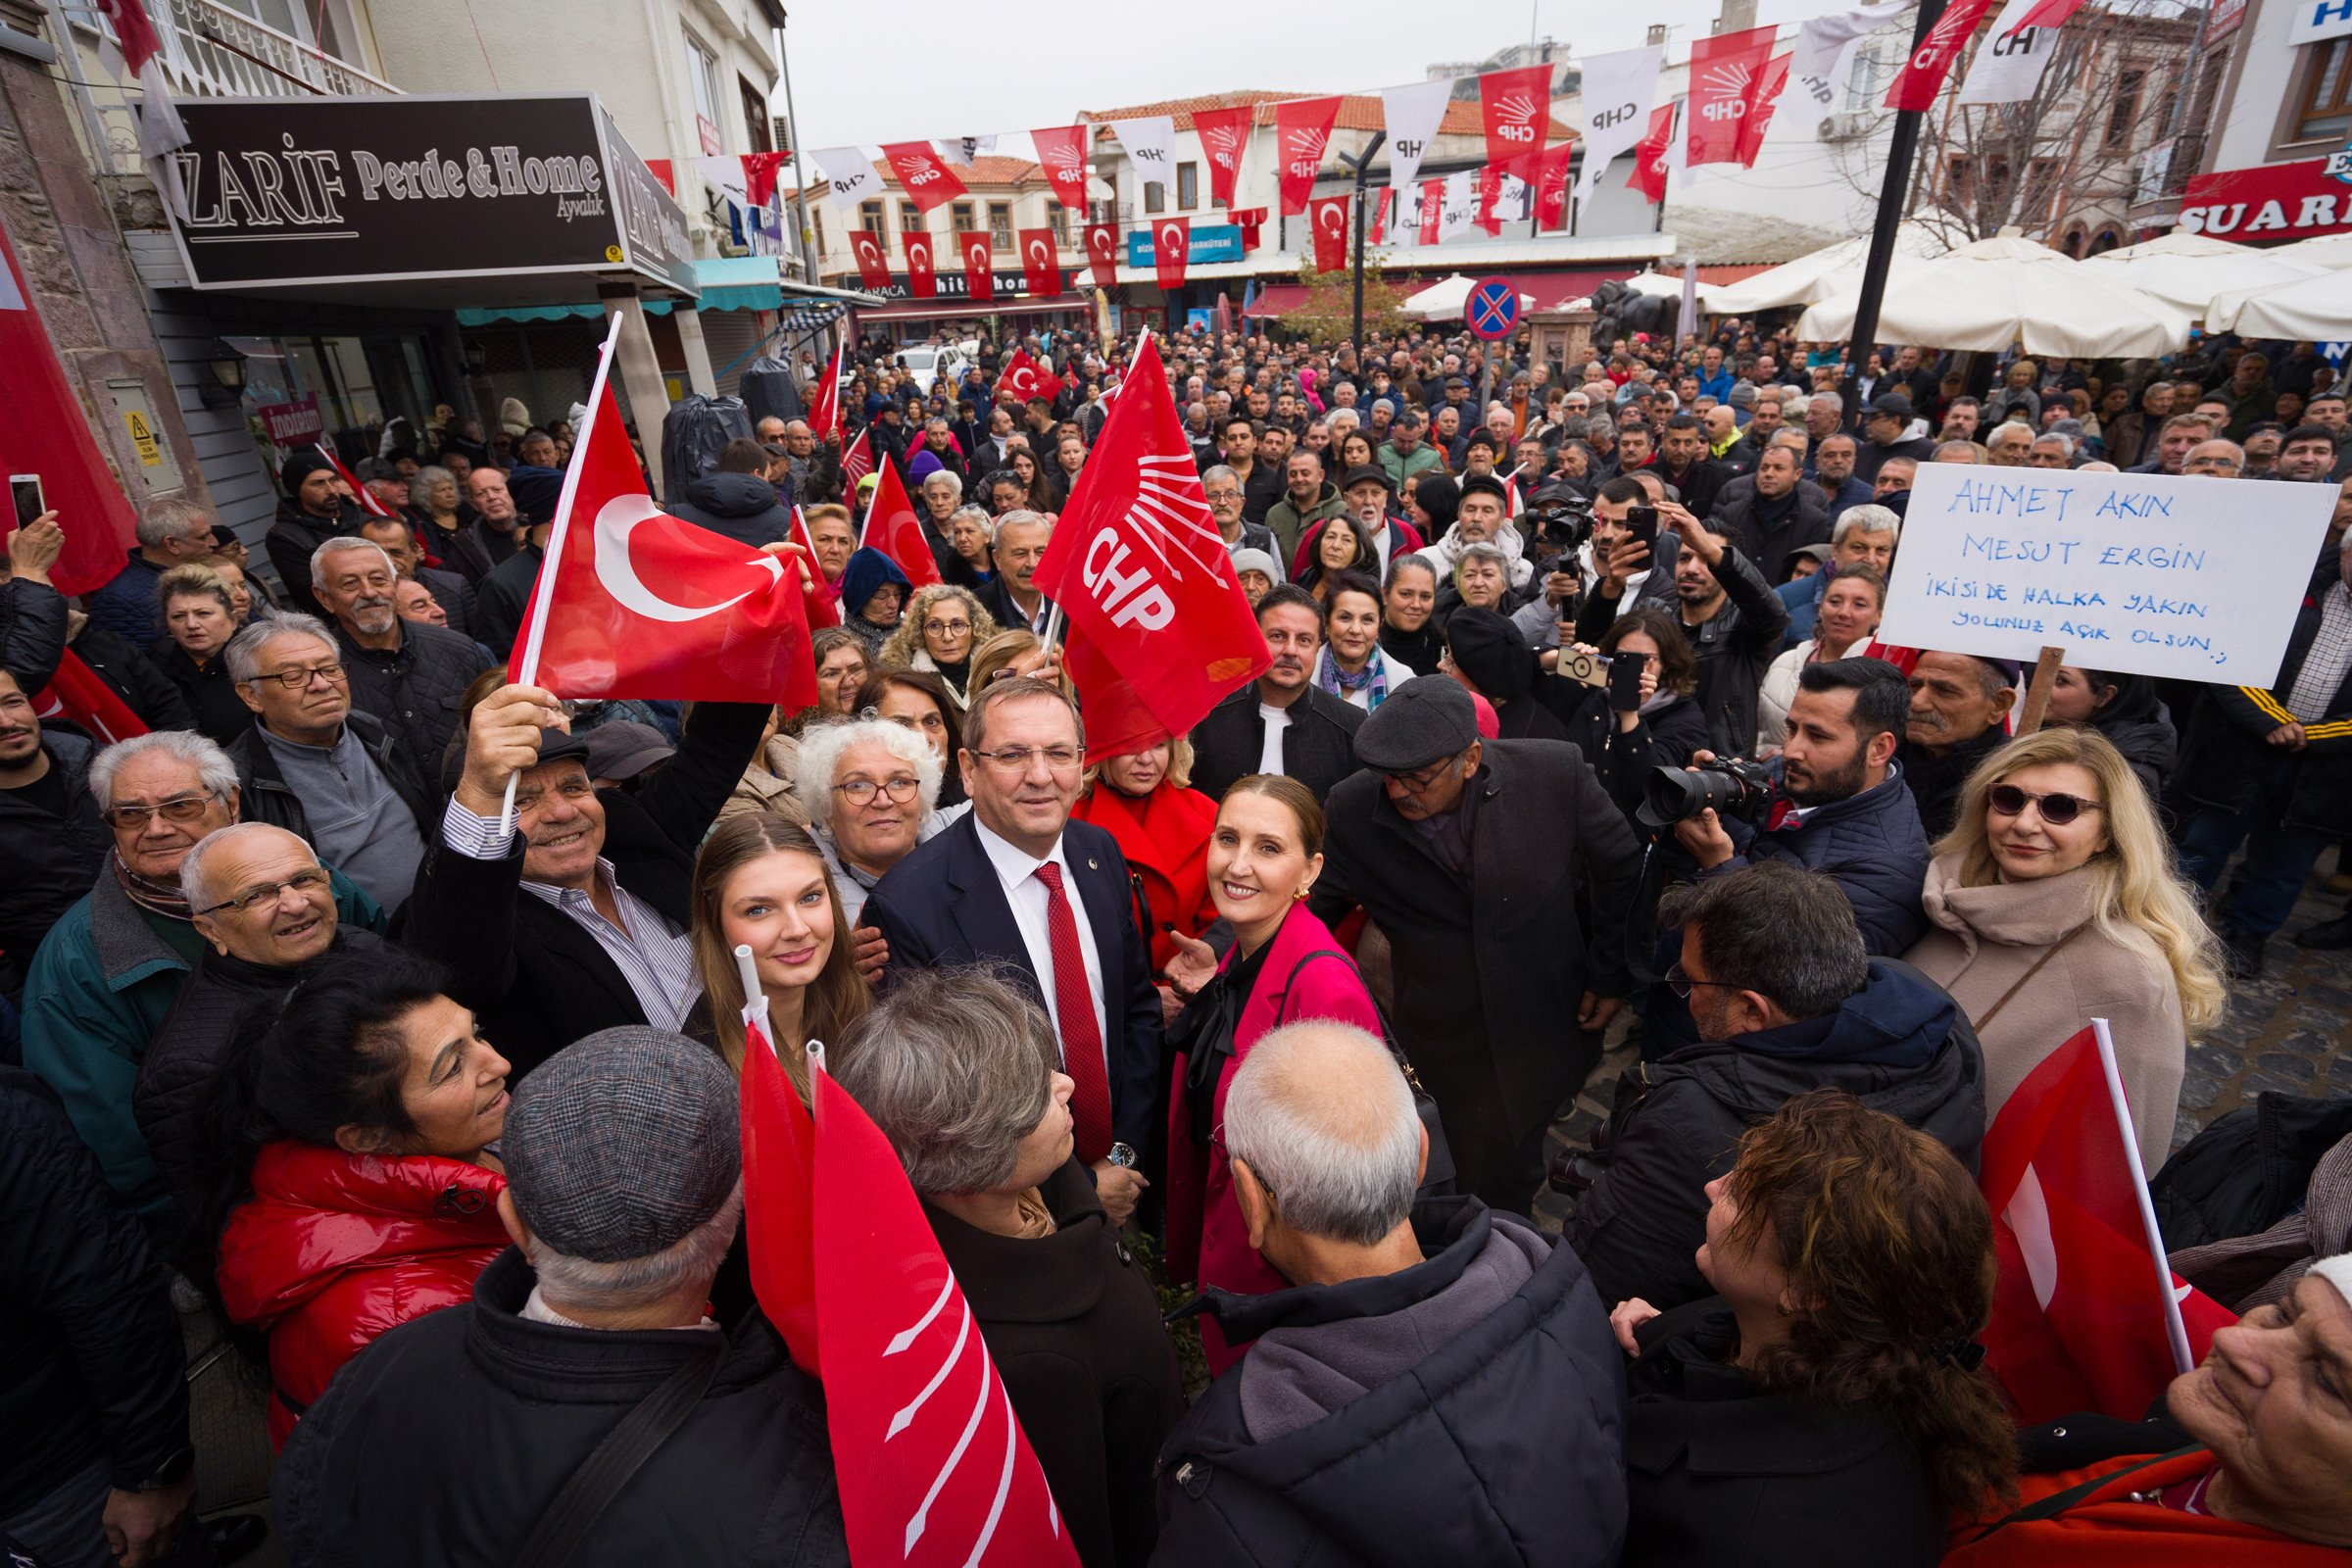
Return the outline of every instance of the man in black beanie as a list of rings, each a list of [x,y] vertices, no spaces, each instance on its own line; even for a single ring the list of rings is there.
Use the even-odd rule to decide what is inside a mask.
[[[280,469],[281,496],[275,520],[265,540],[267,552],[284,590],[287,607],[329,621],[333,618],[312,592],[312,561],[316,550],[329,538],[356,535],[365,514],[354,499],[349,499],[333,464],[319,452],[306,449],[291,456]]]

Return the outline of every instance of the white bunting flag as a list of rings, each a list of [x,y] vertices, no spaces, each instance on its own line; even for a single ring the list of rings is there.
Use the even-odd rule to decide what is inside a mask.
[[[2025,18],[2046,0],[2009,0],[1991,29],[1979,44],[1968,73],[1953,101],[1959,105],[1992,105],[2022,102],[2032,99],[2061,31],[2055,26],[2019,27]]]
[[[932,144],[945,162],[960,168],[969,168],[976,157],[993,155],[999,138],[992,134],[984,136],[972,136],[935,140]]]
[[[808,156],[827,184],[827,196],[837,210],[846,215],[855,215],[860,202],[880,194],[881,182],[867,155],[858,147],[850,146],[811,151]]]
[[[1175,134],[1172,117],[1160,116],[1110,122],[1110,127],[1136,167],[1139,179],[1173,186],[1175,163]]]
[[[1583,167],[1580,181],[1580,201],[1595,187],[1614,157],[1633,149],[1646,134],[1653,108],[1663,50],[1656,45],[1584,58],[1582,101]]]
[[[1455,82],[1452,77],[1385,88],[1381,94],[1387,137],[1385,148],[1390,163],[1390,182],[1402,204],[1414,185],[1417,171],[1441,125]]]
[[[1791,50],[1788,72],[1791,79],[1813,76],[1835,79],[1835,67],[1851,42],[1883,28],[1911,8],[1912,0],[1886,0],[1849,10],[1809,19],[1803,23]]]

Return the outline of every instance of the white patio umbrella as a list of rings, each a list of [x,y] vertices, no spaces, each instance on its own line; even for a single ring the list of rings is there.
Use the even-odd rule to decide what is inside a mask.
[[[1645,296],[1663,298],[1679,298],[1683,291],[1683,281],[1679,275],[1646,271],[1630,276],[1623,280],[1630,291]]]
[[[2020,340],[2029,354],[2088,358],[2154,356],[2177,351],[2185,343],[2192,323],[2178,308],[2140,292],[2085,273],[2082,265],[2047,247],[2011,233],[1961,247],[1905,274],[1886,290],[1878,329],[1879,341],[1946,349],[2002,352]],[[1844,339],[1852,333],[1858,306],[1858,284],[1809,308],[1794,329],[1794,337],[1816,341]]]
[[[1456,319],[1462,317],[1469,293],[1481,279],[1457,272],[1407,297],[1401,307],[1405,312],[1433,320]],[[1523,314],[1533,308],[1535,300],[1523,292],[1519,297]]]
[[[2086,272],[2146,293],[2186,313],[2193,318],[2204,318],[2215,299],[2226,292],[2242,293],[2324,271],[2317,264],[2291,260],[2282,254],[2176,230],[2159,238],[2091,257],[2081,264]]]
[[[2352,270],[2352,233],[2317,237],[2263,251],[2265,257],[2330,270]]]
[[[1858,291],[1867,256],[1867,235],[1838,242],[1733,283],[1701,286],[1699,302],[1703,311],[1716,316],[1750,316],[1762,311],[1795,305],[1810,305],[1847,288]],[[1914,221],[1898,227],[1891,277],[1905,275],[1917,262],[1943,254],[1947,247],[1934,232]]]
[[[2248,337],[2326,342],[2352,338],[2352,278],[2338,271],[2324,271],[2311,275],[2273,282],[2256,289],[2236,289],[2217,297],[2208,308],[2204,319],[2209,330],[2235,332]]]

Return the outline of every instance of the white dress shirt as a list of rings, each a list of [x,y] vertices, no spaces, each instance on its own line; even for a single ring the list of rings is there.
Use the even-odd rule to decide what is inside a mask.
[[[1049,923],[1049,890],[1034,872],[1048,860],[1061,867],[1065,897],[1071,905],[1103,1049],[1106,1076],[1111,1032],[1104,1004],[1105,989],[1102,960],[1077,879],[1071,873],[1062,838],[1042,861],[999,836],[975,815],[973,823],[982,847],[999,878],[1038,982],[1058,1042],[1062,1039]]]

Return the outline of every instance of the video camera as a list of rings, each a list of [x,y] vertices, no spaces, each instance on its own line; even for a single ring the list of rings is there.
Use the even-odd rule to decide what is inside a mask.
[[[1721,816],[1734,816],[1759,827],[1768,819],[1774,793],[1772,780],[1764,764],[1741,759],[1717,759],[1695,764],[1695,770],[1663,765],[1653,770],[1644,787],[1642,804],[1635,814],[1643,825],[1659,830],[1695,817],[1710,808]]]
[[[1593,519],[1591,500],[1566,483],[1555,481],[1543,485],[1528,500],[1521,517],[1524,525],[1531,530],[1530,551],[1535,554],[1562,554],[1572,559],[1591,536]]]

